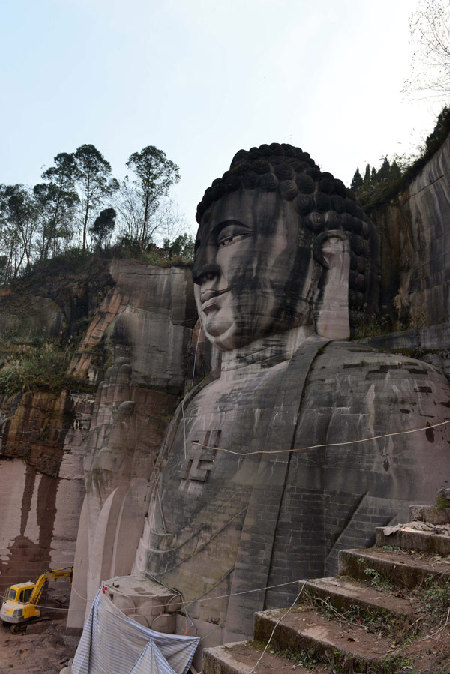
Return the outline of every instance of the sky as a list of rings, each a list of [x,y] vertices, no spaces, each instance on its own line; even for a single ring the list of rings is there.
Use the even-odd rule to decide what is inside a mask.
[[[214,178],[223,175],[237,150],[272,142],[287,142],[307,150],[319,166],[349,184],[357,166],[363,172],[367,162],[379,167],[382,156],[412,152],[432,129],[442,104],[428,99],[410,100],[401,93],[410,60],[408,18],[418,0],[1,0],[0,5],[0,70],[2,101],[0,108],[0,183],[36,184],[57,153],[72,152],[82,144],[93,143],[112,165],[114,176],[124,177],[128,156],[148,145],[155,145],[180,167],[181,180],[172,193],[189,226],[195,231],[195,207]]]

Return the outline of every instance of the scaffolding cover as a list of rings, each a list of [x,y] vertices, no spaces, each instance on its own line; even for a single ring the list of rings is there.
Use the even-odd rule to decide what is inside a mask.
[[[146,628],[119,610],[100,589],[93,602],[88,618],[85,623],[82,634],[72,665],[72,674],[185,674],[188,670],[200,638],[158,633]]]

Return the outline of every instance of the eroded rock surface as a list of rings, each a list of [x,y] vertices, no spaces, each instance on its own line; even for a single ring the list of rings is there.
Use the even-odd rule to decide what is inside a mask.
[[[450,135],[406,191],[388,204],[378,208],[371,214],[380,234],[381,266],[381,304],[397,319],[399,326],[416,328],[448,322],[450,311],[448,288],[448,280],[450,268],[450,245],[448,233],[448,224],[450,220]],[[446,343],[441,348],[449,347]]]
[[[446,418],[449,393],[448,380],[431,365],[403,356],[396,356],[340,339],[346,321],[355,322],[377,297],[377,239],[372,227],[332,175],[321,173],[307,155],[292,147],[275,145],[238,153],[228,172],[207,191],[198,209],[199,228],[193,272],[198,311],[207,336],[223,353],[220,377],[186,400],[160,456],[159,478],[153,484],[146,530],[140,544],[135,571],[144,558],[148,576],[178,590],[189,603],[189,612],[204,646],[250,635],[254,610],[291,604],[296,594],[294,580],[336,572],[337,554],[343,547],[371,544],[374,526],[394,522],[406,516],[410,500],[432,501],[448,466],[448,437],[446,425],[406,434],[406,430],[442,422]],[[347,256],[343,245],[328,245],[334,239],[350,243]],[[334,303],[332,290],[338,276],[340,280]],[[347,282],[348,303],[341,288]]]
[[[131,572],[148,505],[148,484],[158,452],[170,420],[183,390],[189,365],[187,356],[196,319],[190,270],[179,268],[161,268],[122,262],[112,267],[112,273],[117,281],[115,288],[105,300],[82,345],[75,366],[87,373],[92,366],[91,355],[102,340],[113,361],[98,389],[85,449],[84,469],[86,478],[86,495],[81,513],[75,557],[75,573],[68,624],[72,628],[80,628],[84,622],[84,616],[102,580],[116,576],[123,576]]]

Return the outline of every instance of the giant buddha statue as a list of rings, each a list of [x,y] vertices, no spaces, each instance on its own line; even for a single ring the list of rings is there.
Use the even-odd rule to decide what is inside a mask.
[[[441,422],[448,414],[449,387],[446,378],[427,363],[406,356],[383,353],[349,339],[352,327],[376,310],[378,275],[377,237],[373,227],[341,181],[321,171],[306,152],[288,145],[271,144],[236,153],[229,170],[207,190],[197,210],[198,230],[193,271],[197,306],[204,333],[222,355],[218,375],[189,393],[176,414],[155,470],[147,524],[137,558],[149,577],[181,593],[187,605],[187,626],[204,638],[203,646],[248,637],[252,632],[253,612],[261,609],[289,605],[297,594],[295,580],[335,574],[339,549],[364,546],[373,542],[375,528],[406,517],[409,502],[432,502],[448,467],[448,438],[444,441],[447,425],[405,434],[401,431]]]

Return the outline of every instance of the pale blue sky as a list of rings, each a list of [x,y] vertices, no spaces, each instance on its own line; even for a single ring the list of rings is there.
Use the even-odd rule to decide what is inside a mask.
[[[416,4],[413,0],[0,0],[1,103],[0,183],[38,183],[43,166],[50,166],[55,153],[74,151],[80,144],[93,143],[111,163],[115,174],[122,177],[128,155],[149,144],[156,145],[181,167],[182,180],[173,193],[189,222],[194,226],[195,206],[213,179],[225,172],[236,150],[274,141],[292,143],[309,152],[319,165],[349,183],[357,165],[363,170],[366,162],[377,163],[382,154],[407,151],[429,131],[441,106],[433,101],[402,101],[401,87],[408,70],[408,15]]]

